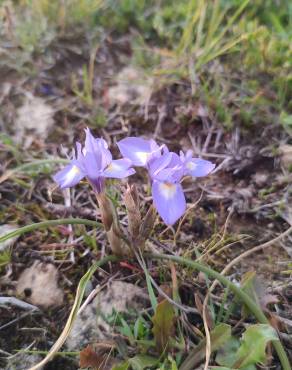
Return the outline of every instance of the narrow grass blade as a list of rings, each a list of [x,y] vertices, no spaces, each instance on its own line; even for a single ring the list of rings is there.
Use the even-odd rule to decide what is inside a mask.
[[[209,44],[205,44],[202,54],[196,64],[197,69],[201,67],[204,64],[218,56],[223,54],[232,47],[231,46],[227,47],[226,43],[224,43],[224,37],[226,33],[230,30],[232,26],[247,6],[250,0],[245,0],[228,20],[226,26],[222,30],[217,37],[213,37],[213,39],[209,40]],[[235,37],[229,40],[228,44],[236,43],[235,45],[238,43],[241,36]],[[222,20],[226,11],[222,10],[220,17]],[[220,51],[221,48],[225,50]],[[215,27],[218,28],[219,24]]]
[[[195,26],[198,21],[200,17],[200,6],[198,6],[196,1],[191,0],[189,4],[188,14],[191,15],[187,23],[182,36],[180,40],[179,44],[177,48],[177,54],[179,55],[185,52],[187,48],[191,45],[192,41],[193,33]]]
[[[196,66],[197,69],[198,67],[202,65],[207,63],[212,60],[231,51],[235,46],[245,40],[252,35],[250,34],[252,33],[245,33],[231,40],[225,44],[223,45],[218,49],[217,48],[212,52],[213,53],[201,58],[199,62]]]
[[[196,52],[200,49],[201,45],[203,42],[202,40],[204,36],[203,28],[205,23],[206,16],[207,10],[208,5],[204,1],[201,1],[199,10],[200,14],[198,22],[198,25],[196,35],[195,47],[194,51]]]
[[[67,159],[55,158],[57,159],[52,159],[36,160],[32,162],[23,164],[13,169],[9,170],[6,171],[0,178],[0,184],[15,175],[19,173],[24,173],[30,169],[35,168],[37,168],[45,165],[56,164],[67,164],[69,161]]]
[[[208,26],[207,37],[206,35],[205,45],[208,45],[216,33],[217,30],[226,13],[226,10],[221,10],[221,13],[220,10],[220,0],[215,0],[214,4],[212,6],[212,12],[210,20]]]
[[[53,226],[73,224],[81,224],[94,227],[101,227],[102,225],[101,223],[94,221],[85,219],[75,218],[65,218],[67,219],[50,220],[32,224],[21,227],[6,234],[0,237],[0,243],[1,243],[7,240],[21,235],[25,233],[44,228],[48,228]]]
[[[151,277],[147,269],[147,267],[144,259],[143,258],[142,254],[140,254],[140,257],[137,253],[136,256],[136,257],[140,265],[144,272],[146,280],[146,283],[150,300],[152,308],[154,311],[155,312],[157,305],[158,304],[151,281]]]

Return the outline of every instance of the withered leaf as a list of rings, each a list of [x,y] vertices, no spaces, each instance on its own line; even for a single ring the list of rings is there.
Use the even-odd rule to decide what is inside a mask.
[[[103,365],[105,364],[107,356],[103,353],[98,353],[94,350],[92,346],[88,345],[87,347],[83,349],[80,353],[80,362],[79,364],[80,368],[90,368],[94,370],[103,369],[104,367]]]
[[[152,318],[153,326],[152,333],[153,331],[155,341],[160,352],[161,353],[165,352],[168,346],[170,337],[173,335],[174,329],[174,325],[175,313],[174,309],[172,305],[168,300],[165,299],[159,303],[156,308],[155,314]]]

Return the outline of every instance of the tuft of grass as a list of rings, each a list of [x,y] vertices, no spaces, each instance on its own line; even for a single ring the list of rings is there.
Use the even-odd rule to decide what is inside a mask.
[[[189,1],[188,18],[187,23],[176,51],[179,58],[184,55],[189,59],[190,57],[194,60],[192,67],[197,71],[205,64],[221,56],[234,50],[235,47],[244,40],[251,36],[251,32],[232,32],[232,29],[240,16],[249,3],[249,0],[243,1],[234,11],[229,14],[228,8],[222,8],[219,0],[217,0],[213,3],[209,3],[202,0],[198,1]]]
[[[57,27],[64,31],[70,26],[80,24],[84,26],[92,26],[93,24],[95,14],[99,8],[103,6],[104,1],[102,0],[64,0],[56,0],[52,1],[48,0],[22,0],[20,3],[20,8],[27,10],[32,14],[38,14],[41,19],[46,19],[48,23],[52,25],[56,28]]]

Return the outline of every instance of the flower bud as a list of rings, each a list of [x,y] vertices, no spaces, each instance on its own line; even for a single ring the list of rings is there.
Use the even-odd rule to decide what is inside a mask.
[[[141,223],[141,214],[139,208],[139,200],[137,190],[136,188],[133,184],[132,186],[128,186],[128,187],[124,195],[124,204],[125,204],[128,216],[128,227],[129,233],[132,239],[134,239],[138,236],[139,230]]]
[[[101,219],[106,231],[109,231],[113,223],[113,214],[111,201],[109,200],[104,192],[97,194],[96,195],[96,196],[101,214]]]
[[[146,241],[146,240],[150,235],[154,227],[155,222],[157,213],[155,207],[152,205],[151,205],[147,212],[145,217],[140,227],[139,232],[140,237]]]

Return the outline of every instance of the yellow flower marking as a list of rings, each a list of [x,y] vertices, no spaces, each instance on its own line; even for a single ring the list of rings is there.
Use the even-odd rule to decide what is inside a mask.
[[[190,163],[189,161],[186,166],[189,170],[193,170],[198,166],[196,164],[190,161]]]

